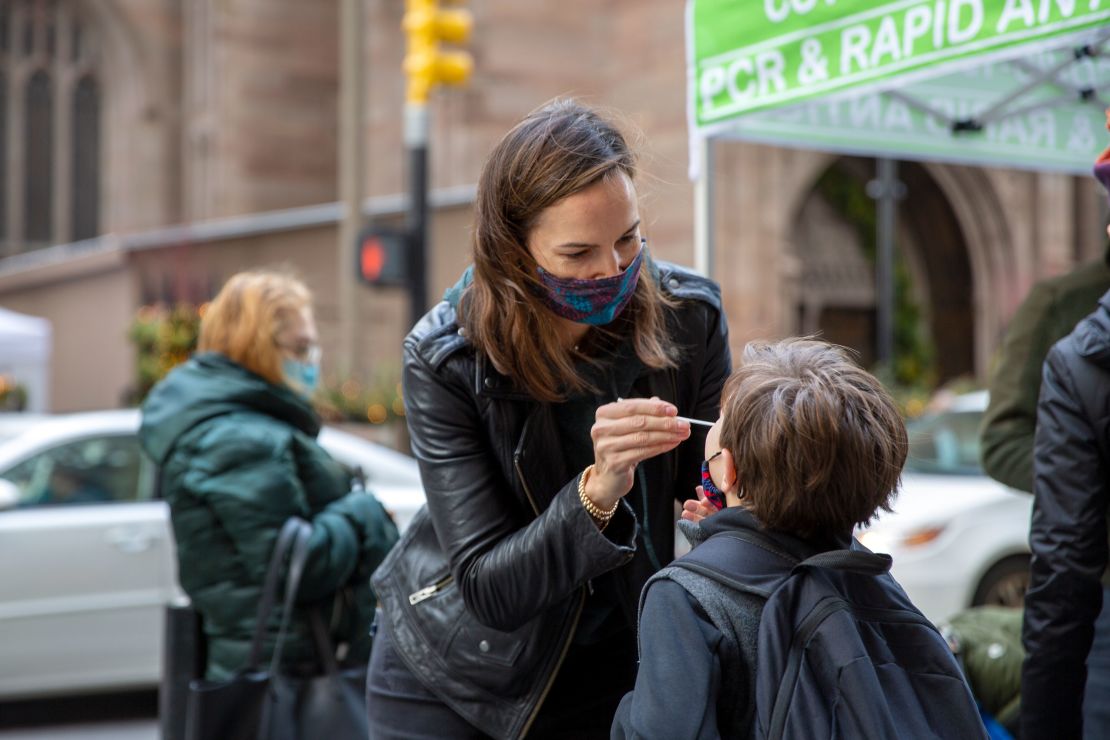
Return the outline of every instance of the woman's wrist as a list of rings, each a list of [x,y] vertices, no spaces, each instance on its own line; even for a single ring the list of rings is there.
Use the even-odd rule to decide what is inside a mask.
[[[595,468],[592,463],[580,475],[578,483],[578,490],[579,498],[583,506],[598,525],[600,529],[604,529],[616,512],[619,502],[619,498],[609,506],[599,505],[596,499],[590,495],[589,486]]]

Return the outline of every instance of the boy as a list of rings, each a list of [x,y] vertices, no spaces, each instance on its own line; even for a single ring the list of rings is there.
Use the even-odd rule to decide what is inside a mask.
[[[890,557],[871,554],[851,540],[854,526],[870,521],[879,509],[889,511],[908,448],[905,425],[891,397],[874,377],[851,362],[840,348],[809,338],[749,344],[724,390],[720,418],[708,432],[702,469],[704,496],[688,504],[681,527],[695,545],[694,551],[650,580],[642,595],[639,638],[641,662],[634,691],[624,697],[614,720],[612,736],[673,738],[740,737],[769,734],[765,721],[770,709],[757,703],[777,704],[775,691],[758,693],[776,667],[766,662],[791,648],[799,603],[816,587],[819,604],[831,595],[854,604],[897,610],[914,648],[934,660],[925,670],[893,648],[893,663],[908,676],[910,691],[883,696],[896,681],[877,678],[872,660],[843,686],[845,672],[821,655],[814,666],[834,665],[832,689],[809,677],[813,651],[858,646],[867,659],[877,637],[886,651],[889,625],[879,625],[864,645],[851,608],[829,623],[831,642],[807,644],[803,674],[810,703],[803,708],[795,697],[788,700],[793,722],[803,721],[819,737],[827,731],[853,737],[851,722],[867,722],[867,737],[914,736],[918,727],[942,737],[974,737],[982,734],[973,701],[945,644],[886,573]],[[916,697],[924,705],[903,713],[898,703],[920,691],[914,672],[929,673],[938,665],[944,687]],[[706,553],[727,554],[738,538],[761,547],[717,563],[706,562]],[[731,588],[709,574],[716,566],[732,575]],[[786,608],[774,593],[794,581]],[[794,566],[817,554],[803,569]],[[844,719],[844,706],[855,715]]]

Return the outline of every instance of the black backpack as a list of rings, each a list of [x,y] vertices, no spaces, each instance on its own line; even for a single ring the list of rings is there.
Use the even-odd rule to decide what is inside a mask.
[[[823,552],[800,562],[769,534],[746,529],[717,533],[671,565],[701,574],[730,588],[767,598],[759,624],[755,687],[756,703],[752,737],[776,739],[863,738],[874,740],[923,738],[966,739],[986,737],[985,729],[957,661],[939,632],[916,608],[889,573],[891,557],[872,553],[853,540],[852,549]]]

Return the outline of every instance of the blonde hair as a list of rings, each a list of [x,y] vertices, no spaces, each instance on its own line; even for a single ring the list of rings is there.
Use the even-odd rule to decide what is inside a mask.
[[[311,293],[301,281],[289,275],[275,272],[252,271],[238,273],[230,278],[203,313],[197,351],[219,353],[274,384],[284,384],[284,377],[281,366],[281,351],[276,339],[293,315],[311,306]]]

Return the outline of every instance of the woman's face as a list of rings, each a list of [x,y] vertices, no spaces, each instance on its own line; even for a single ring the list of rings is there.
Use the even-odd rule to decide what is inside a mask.
[[[597,279],[618,275],[634,260],[640,248],[640,221],[635,189],[630,178],[623,172],[618,170],[596,183],[555,203],[542,211],[528,236],[527,245],[530,253],[541,268],[557,277],[579,279]]]
[[[310,308],[306,307],[289,315],[276,338],[277,346],[281,348],[283,357],[300,362],[312,363],[319,360],[319,338],[313,315]]]

